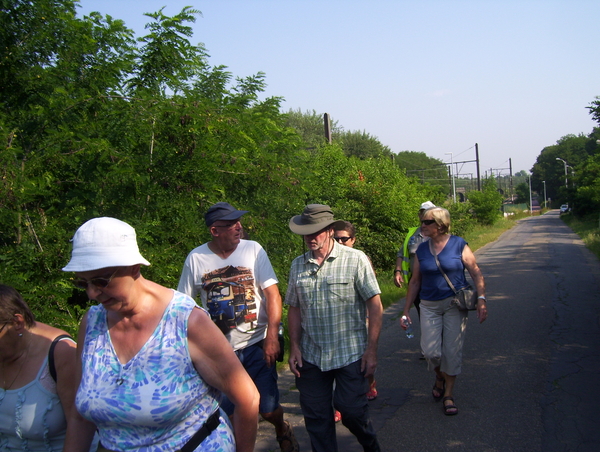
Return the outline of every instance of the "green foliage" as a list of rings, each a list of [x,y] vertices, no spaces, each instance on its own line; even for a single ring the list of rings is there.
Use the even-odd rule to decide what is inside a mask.
[[[451,225],[450,232],[454,235],[465,237],[473,230],[477,223],[473,215],[472,207],[471,203],[468,201],[463,203],[451,203],[447,207],[451,217]]]
[[[528,183],[521,183],[516,186],[515,193],[515,197],[514,202],[518,204],[525,204],[529,205],[530,202],[529,187]]]
[[[590,249],[600,260],[600,216],[597,210],[595,213],[580,216],[566,215],[561,215],[561,219],[576,233],[580,236],[587,248]]]
[[[594,120],[600,124],[600,96],[596,96],[594,102],[593,100],[587,108],[590,110],[589,112],[592,116]]]
[[[473,212],[477,221],[482,224],[491,225],[501,216],[501,209],[503,200],[503,196],[497,190],[496,180],[493,176],[483,181],[481,191],[474,191],[469,194],[469,200],[472,206]]]
[[[342,147],[344,151],[345,155],[359,158],[360,159],[393,157],[389,147],[385,146],[375,137],[364,131],[348,131],[342,133],[340,138]]]
[[[553,200],[553,205],[557,206],[570,200],[573,194],[574,180],[573,173],[579,173],[582,164],[594,151],[595,146],[590,146],[592,139],[582,134],[576,135],[571,134],[560,138],[555,145],[545,147],[537,158],[532,170],[532,178],[531,187],[534,192],[543,193],[543,181],[546,181],[546,188],[547,196]],[[561,159],[568,163],[567,174],[565,174],[565,165]]]
[[[589,157],[587,161],[582,164],[577,179],[577,188],[574,197],[573,208],[575,214],[582,216],[588,215],[593,212],[600,212],[600,153],[594,156]]]
[[[316,149],[326,144],[325,133],[324,115],[318,113],[314,110],[303,113],[300,109],[296,110],[290,109],[286,115],[286,125],[295,129],[297,133],[301,136],[304,143],[304,147]],[[342,130],[336,121],[330,119],[331,125],[331,130],[332,138],[338,140]]]

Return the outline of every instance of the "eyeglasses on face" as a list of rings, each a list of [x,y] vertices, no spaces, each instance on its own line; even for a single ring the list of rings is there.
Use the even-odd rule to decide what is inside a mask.
[[[90,284],[98,288],[106,288],[115,276],[119,269],[118,269],[108,278],[92,278],[89,280],[82,278],[72,279],[71,281],[74,286],[79,289],[86,290]]]
[[[426,219],[428,220],[421,220],[421,224],[427,225],[431,225],[435,223],[435,220],[431,219]]]
[[[213,227],[229,229],[232,229],[238,225],[239,222],[240,224],[240,220],[235,220],[235,221],[225,224],[217,225],[213,225]]]
[[[334,237],[334,241],[335,239],[339,244],[339,242],[344,243],[345,243],[353,237]]]

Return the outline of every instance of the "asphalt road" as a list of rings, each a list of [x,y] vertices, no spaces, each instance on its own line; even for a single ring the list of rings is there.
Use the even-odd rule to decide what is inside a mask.
[[[370,403],[372,420],[384,451],[420,452],[451,451],[599,452],[600,445],[600,264],[579,239],[560,219],[557,210],[544,215],[527,218],[492,243],[477,251],[476,257],[486,280],[489,315],[487,322],[479,324],[474,313],[470,314],[464,353],[463,373],[457,378],[455,401],[460,410],[458,416],[444,416],[441,403],[430,396],[435,374],[427,372],[425,362],[419,360],[418,325],[415,339],[407,339],[398,326],[398,318],[403,301],[385,310],[379,349],[379,367],[376,375],[379,397]],[[282,371],[279,384],[286,417],[293,425],[302,451],[311,451],[300,408],[292,374]],[[264,421],[259,423],[259,434],[255,451],[278,451],[273,427]],[[363,450],[340,422],[337,431],[340,452],[351,452]]]

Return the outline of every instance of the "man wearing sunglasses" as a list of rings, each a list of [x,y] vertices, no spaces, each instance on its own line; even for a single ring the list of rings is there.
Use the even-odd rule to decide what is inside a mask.
[[[396,286],[400,288],[409,283],[412,273],[416,251],[420,244],[428,240],[428,237],[423,236],[421,229],[421,225],[409,229],[403,244],[403,247],[398,250],[396,264],[394,272],[394,282]],[[424,212],[428,209],[436,207],[431,201],[427,201],[421,204],[418,215],[420,221]],[[417,294],[414,304],[419,317],[420,315],[420,300]],[[424,359],[423,353],[420,359]]]
[[[297,452],[299,448],[290,423],[284,420],[284,413],[279,401],[277,382],[276,362],[281,352],[278,335],[282,311],[282,302],[278,287],[278,281],[265,250],[257,242],[244,239],[244,231],[239,219],[249,211],[237,210],[227,202],[219,202],[210,207],[203,217],[211,235],[211,240],[191,251],[185,261],[177,290],[195,298],[199,295],[204,308],[208,310],[213,320],[226,336],[246,370],[256,385],[260,395],[259,411],[264,419],[274,425],[277,439],[282,452]],[[225,399],[221,406],[229,416],[234,410],[230,401]]]

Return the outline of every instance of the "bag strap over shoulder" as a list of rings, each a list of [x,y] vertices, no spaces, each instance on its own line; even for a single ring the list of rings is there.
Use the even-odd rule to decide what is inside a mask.
[[[49,349],[48,356],[48,365],[50,373],[52,377],[55,382],[57,381],[57,375],[54,360],[54,349],[56,345],[59,341],[63,339],[68,338],[72,339],[70,335],[66,334],[63,334],[58,336],[53,340]]]
[[[432,245],[432,241],[430,239],[429,241],[429,247],[430,251],[434,257],[436,263],[438,267],[438,268],[450,287],[455,294],[457,294],[458,293],[448,277],[443,270],[441,266],[436,253]]]

